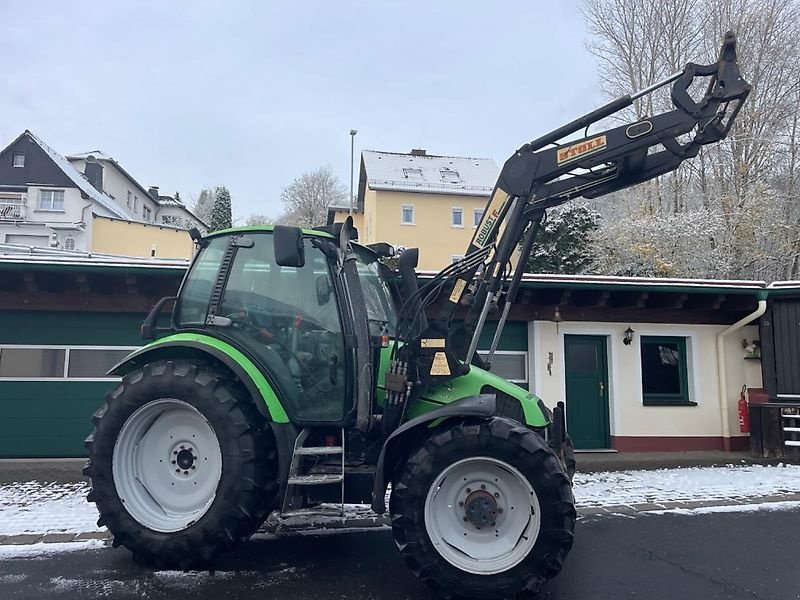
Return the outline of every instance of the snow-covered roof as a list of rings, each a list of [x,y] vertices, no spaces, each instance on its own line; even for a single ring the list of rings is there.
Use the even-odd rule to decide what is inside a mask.
[[[42,264],[75,265],[95,265],[118,266],[122,267],[129,266],[163,268],[186,268],[190,262],[185,259],[175,259],[148,257],[142,258],[73,250],[68,250],[16,244],[0,243],[0,264],[9,264],[20,263],[25,265]]]
[[[127,213],[108,196],[98,191],[67,159],[52,148],[28,129],[26,132],[34,142],[42,148],[42,149],[75,185],[85,194],[90,198],[102,206],[112,214],[120,218],[127,219],[132,218]]]
[[[446,194],[484,196],[490,196],[500,171],[492,158],[478,158],[432,155],[424,154],[420,151],[409,154],[364,150],[361,155],[369,189]]]

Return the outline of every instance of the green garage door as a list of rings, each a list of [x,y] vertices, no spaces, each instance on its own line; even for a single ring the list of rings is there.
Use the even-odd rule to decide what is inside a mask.
[[[104,376],[105,371],[133,349],[143,344],[137,333],[144,314],[132,314],[19,311],[4,311],[0,316],[0,457],[84,457],[83,439],[91,432],[91,415],[102,403],[104,394],[115,385],[115,380]]]

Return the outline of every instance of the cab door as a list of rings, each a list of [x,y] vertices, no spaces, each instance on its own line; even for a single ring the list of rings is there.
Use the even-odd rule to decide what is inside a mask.
[[[285,409],[293,421],[300,423],[336,423],[342,421],[349,409],[344,338],[329,262],[320,250],[305,239],[305,264],[301,267],[282,267],[275,264],[272,233],[246,233],[242,238],[253,241],[252,247],[240,243],[232,261],[217,315],[230,319],[230,325],[220,329],[256,359],[278,391]]]

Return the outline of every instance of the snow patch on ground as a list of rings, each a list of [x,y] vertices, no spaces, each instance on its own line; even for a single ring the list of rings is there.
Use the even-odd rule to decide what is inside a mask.
[[[9,575],[0,576],[0,584],[13,584],[20,583],[28,578],[26,574],[7,574]]]
[[[56,543],[40,543],[24,545],[0,545],[0,559],[15,558],[30,558],[45,557],[51,554],[66,552],[71,552],[102,549],[107,547],[105,543],[101,540],[86,540],[88,541]]]
[[[644,514],[653,515],[675,514],[684,515],[702,515],[718,513],[731,513],[746,512],[769,511],[784,511],[800,509],[800,501],[783,501],[781,502],[774,502],[734,505],[701,507],[690,509],[683,509],[679,508],[666,510],[648,511]]]
[[[800,465],[780,465],[774,466],[755,465],[715,467],[698,467],[654,470],[589,473],[576,473],[574,480],[574,493],[577,506],[584,508],[647,503],[731,500],[800,493]]]
[[[85,482],[61,484],[33,481],[0,486],[0,535],[6,536],[30,533],[74,533],[104,531],[104,528],[98,528],[96,524],[98,515],[93,504],[87,503],[86,496],[90,488]]]

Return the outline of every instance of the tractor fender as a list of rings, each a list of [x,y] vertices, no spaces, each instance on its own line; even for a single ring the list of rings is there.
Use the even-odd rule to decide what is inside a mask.
[[[408,421],[393,432],[384,443],[377,462],[372,497],[372,510],[378,514],[386,513],[385,496],[387,481],[391,479],[398,464],[403,455],[403,449],[407,446],[401,442],[414,438],[435,421],[455,417],[471,417],[481,419],[488,419],[496,414],[496,398],[494,394],[480,394],[460,399],[426,413]]]
[[[150,344],[132,353],[108,371],[108,375],[123,376],[146,363],[174,358],[209,358],[223,365],[230,370],[245,387],[251,396],[256,407],[260,414],[273,423],[289,423],[289,419],[275,392],[274,388],[253,362],[248,357],[231,345],[212,337],[196,334],[176,334]]]

